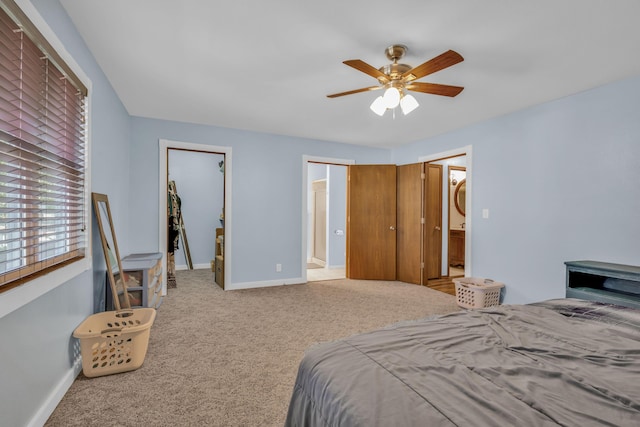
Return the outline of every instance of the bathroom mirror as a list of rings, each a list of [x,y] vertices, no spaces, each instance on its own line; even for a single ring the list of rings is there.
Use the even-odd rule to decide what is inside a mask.
[[[466,179],[463,179],[457,184],[454,195],[455,206],[457,210],[461,215],[466,216]]]
[[[107,195],[96,193],[92,193],[92,200],[98,224],[105,261],[112,294],[114,307],[118,310],[131,307],[127,291],[126,277],[122,272],[122,266],[117,244],[115,232],[113,224]]]

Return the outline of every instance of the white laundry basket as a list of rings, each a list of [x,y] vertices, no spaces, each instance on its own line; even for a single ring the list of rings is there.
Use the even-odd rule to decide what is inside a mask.
[[[464,308],[480,308],[494,306],[500,304],[500,298],[501,290],[504,286],[504,283],[496,282],[491,279],[467,277],[454,280],[456,293],[457,304]]]

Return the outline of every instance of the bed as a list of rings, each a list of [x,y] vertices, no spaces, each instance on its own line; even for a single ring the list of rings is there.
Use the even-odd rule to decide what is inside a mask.
[[[640,310],[581,299],[567,298],[526,305],[505,305],[462,312],[400,324],[313,347],[307,351],[300,364],[286,419],[286,426],[602,426],[640,426]]]

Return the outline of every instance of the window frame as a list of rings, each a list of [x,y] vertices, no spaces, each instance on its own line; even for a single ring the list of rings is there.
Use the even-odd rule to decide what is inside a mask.
[[[5,316],[88,271],[92,269],[92,236],[91,217],[91,170],[92,98],[92,82],[64,46],[64,45],[30,1],[26,0],[12,0],[31,22],[35,28],[39,31],[59,57],[86,88],[88,92],[86,99],[86,114],[87,118],[85,144],[85,188],[84,192],[85,222],[87,227],[85,256],[55,269],[36,276],[32,279],[4,291],[0,293],[0,318]]]

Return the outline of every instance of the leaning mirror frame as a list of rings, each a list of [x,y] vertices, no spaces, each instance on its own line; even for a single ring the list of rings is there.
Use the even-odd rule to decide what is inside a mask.
[[[109,279],[113,303],[117,311],[123,308],[131,308],[127,290],[127,286],[118,249],[115,232],[112,219],[107,195],[98,193],[92,193],[92,199],[97,221]],[[122,293],[119,292],[118,285],[121,285]]]

